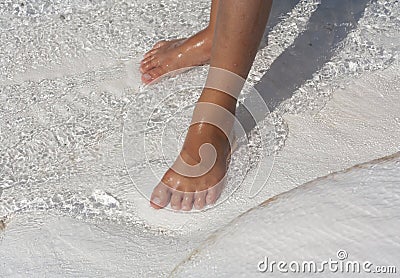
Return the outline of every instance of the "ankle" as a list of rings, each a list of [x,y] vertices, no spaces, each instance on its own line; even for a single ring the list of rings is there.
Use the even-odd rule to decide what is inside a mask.
[[[185,153],[190,154],[191,158],[195,161],[199,162],[199,149],[202,145],[207,143],[212,145],[216,150],[219,155],[226,155],[229,151],[229,140],[223,131],[222,131],[217,127],[211,124],[205,123],[199,123],[193,125],[190,127],[184,144],[182,149]]]
[[[205,42],[203,44],[205,48],[204,50],[211,52],[211,50],[214,34],[214,27],[213,27],[209,25],[210,26],[208,26],[197,33],[191,38],[196,38],[197,41],[199,39]]]

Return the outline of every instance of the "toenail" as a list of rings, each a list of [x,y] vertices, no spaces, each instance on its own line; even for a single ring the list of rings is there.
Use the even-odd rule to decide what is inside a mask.
[[[179,210],[179,206],[177,205],[172,205],[172,207],[171,205],[172,209],[177,210]]]
[[[147,80],[150,80],[152,77],[148,74],[147,73],[143,75],[143,78]]]
[[[156,197],[152,199],[152,202],[158,205],[159,205],[161,204],[161,200],[157,197]]]

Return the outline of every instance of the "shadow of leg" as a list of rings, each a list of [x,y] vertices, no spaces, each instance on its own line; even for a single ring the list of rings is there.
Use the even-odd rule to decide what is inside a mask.
[[[356,0],[336,1],[324,0],[308,21],[308,29],[295,39],[294,43],[283,52],[272,64],[255,88],[261,95],[271,112],[283,101],[290,98],[296,90],[308,80],[331,59],[340,42],[356,27],[359,20],[362,16],[366,7],[370,0]],[[247,105],[240,105],[237,109],[237,116],[244,127],[247,133],[255,127],[256,123],[244,106]]]

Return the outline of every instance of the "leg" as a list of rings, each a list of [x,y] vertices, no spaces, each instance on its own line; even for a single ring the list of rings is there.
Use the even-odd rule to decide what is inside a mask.
[[[228,138],[221,130],[212,124],[204,123],[197,123],[190,126],[178,161],[182,160],[191,166],[202,162],[200,146],[209,142],[214,148],[217,156],[212,168],[203,175],[194,177],[182,175],[173,169],[169,169],[160,182],[154,189],[151,199],[151,205],[155,208],[166,207],[170,201],[173,209],[190,210],[193,206],[197,209],[202,209],[205,205],[215,203],[222,190],[221,182],[227,170],[227,161],[230,151]],[[213,43],[210,62],[212,67],[226,70],[241,77],[246,78],[256,54],[268,17],[273,0],[220,0],[216,25],[215,38]],[[235,111],[237,97],[244,82],[228,94],[216,89],[204,88],[193,114],[193,118],[213,117],[202,108],[205,104],[216,105],[225,109],[233,115]],[[219,72],[210,69],[208,80],[218,79],[218,85],[227,88],[231,85],[229,80],[216,76]],[[216,123],[221,119],[215,119]]]
[[[216,20],[217,10],[219,0],[212,0],[209,25],[198,33],[189,38],[180,39],[169,41],[161,41],[155,44],[153,48],[143,56],[144,58],[141,63],[140,70],[142,74],[142,80],[145,84],[149,83],[164,74],[181,68],[199,65],[202,65],[209,62]]]

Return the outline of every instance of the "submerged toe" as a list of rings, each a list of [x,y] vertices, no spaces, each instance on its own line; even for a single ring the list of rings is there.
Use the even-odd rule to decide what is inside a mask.
[[[168,187],[161,182],[160,182],[153,190],[151,198],[150,203],[152,207],[158,209],[163,208],[168,205],[171,195],[171,193]]]
[[[206,203],[206,197],[207,191],[198,191],[200,192],[196,192],[194,198],[195,198],[194,203],[194,207],[199,210],[205,207]]]

